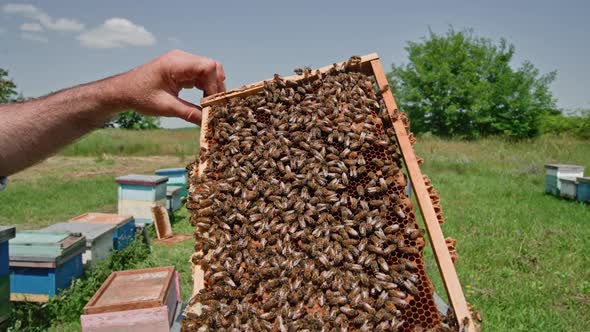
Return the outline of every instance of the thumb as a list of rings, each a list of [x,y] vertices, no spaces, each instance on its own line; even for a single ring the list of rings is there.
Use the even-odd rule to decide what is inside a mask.
[[[180,98],[175,96],[169,95],[170,100],[166,103],[170,109],[171,113],[169,116],[175,116],[183,119],[189,122],[196,124],[200,126],[202,117],[201,107]]]

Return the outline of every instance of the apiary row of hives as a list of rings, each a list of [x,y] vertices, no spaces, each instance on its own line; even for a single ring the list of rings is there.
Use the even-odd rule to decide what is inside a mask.
[[[336,65],[326,73],[298,70],[305,77],[296,81],[284,80],[277,76],[257,94],[230,99],[227,103],[211,106],[206,122],[206,143],[191,174],[191,188],[187,206],[191,209],[196,241],[193,263],[204,270],[204,286],[191,301],[192,308],[183,324],[184,331],[209,330],[272,331],[329,330],[389,331],[444,330],[443,320],[434,303],[432,285],[425,272],[423,250],[425,243],[423,231],[419,229],[411,202],[404,192],[406,185],[401,168],[401,156],[381,114],[385,107],[372,79],[356,69],[361,59],[354,57],[344,64]]]

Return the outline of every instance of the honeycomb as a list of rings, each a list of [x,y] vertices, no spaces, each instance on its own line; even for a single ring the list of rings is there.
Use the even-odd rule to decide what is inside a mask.
[[[191,301],[190,306],[195,307],[183,322],[183,331],[210,330],[271,330],[275,331],[320,330],[398,331],[447,330],[434,302],[432,285],[425,271],[423,252],[425,241],[417,223],[411,201],[405,194],[406,181],[402,172],[398,146],[384,126],[389,120],[382,117],[384,106],[371,78],[352,69],[353,58],[346,65],[337,65],[325,74],[305,70],[306,78],[296,81],[285,81],[278,77],[265,83],[264,90],[253,96],[238,97],[210,109],[206,136],[208,148],[203,148],[198,161],[189,166],[191,191],[187,205],[192,213],[191,221],[195,227],[195,255],[192,262],[203,269],[205,286]],[[435,190],[429,185],[431,197],[438,205],[439,221],[443,220]]]

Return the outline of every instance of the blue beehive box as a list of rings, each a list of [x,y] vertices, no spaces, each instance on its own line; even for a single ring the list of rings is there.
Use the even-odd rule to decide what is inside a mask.
[[[0,226],[0,324],[9,317],[11,308],[10,307],[10,291],[9,268],[9,248],[8,241],[15,237],[15,227],[11,226]]]
[[[117,228],[113,234],[113,249],[117,250],[121,250],[127,247],[135,238],[135,222],[133,216],[105,213],[97,213],[89,212],[70,219],[69,222],[74,223],[106,224],[111,224],[116,225]]]
[[[159,206],[166,207],[166,184],[169,178],[164,176],[131,174],[125,176],[117,177],[116,180],[119,186],[118,191],[119,202],[118,200],[118,213],[124,215],[133,215],[136,225],[153,224],[153,218],[151,208],[155,206]]]
[[[559,178],[568,177],[582,177],[584,172],[584,167],[579,165],[559,164],[545,164],[545,192],[553,195],[560,196],[560,192],[561,186]]]
[[[181,187],[181,191],[180,195],[183,197],[187,197],[187,190],[186,186],[187,180],[187,168],[168,168],[156,170],[155,174],[162,176],[165,176],[169,178],[168,183],[167,182],[168,187],[173,186],[177,186]]]
[[[65,232],[57,233],[34,231],[25,231],[16,233],[15,238],[10,241],[10,288],[12,301],[45,302],[70,285],[72,281],[83,274],[82,254],[86,249],[86,239],[82,235]]]
[[[577,192],[576,196],[579,201],[584,202],[590,203],[590,177],[578,177],[577,180],[578,183],[577,188]]]

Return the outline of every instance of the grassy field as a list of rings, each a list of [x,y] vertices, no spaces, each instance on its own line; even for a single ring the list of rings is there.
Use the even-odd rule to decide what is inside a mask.
[[[590,168],[590,142],[566,138],[545,137],[530,141],[510,142],[498,139],[488,139],[472,142],[442,140],[431,137],[421,137],[415,147],[418,155],[424,158],[423,171],[432,179],[442,198],[444,213],[448,221],[443,226],[444,234],[458,239],[459,258],[457,269],[468,300],[483,316],[483,331],[584,331],[590,324],[590,206],[549,196],[544,194],[544,164],[548,162],[577,163]],[[156,168],[184,166],[197,151],[197,130],[130,132],[101,130],[86,137],[49,160],[13,177],[7,190],[0,193],[0,224],[17,224],[19,229],[41,227],[87,211],[115,211],[117,198],[114,177],[128,172],[151,173]],[[154,245],[152,253],[142,266],[175,265],[181,272],[183,298],[187,299],[191,291],[189,258],[193,248],[190,240],[173,247]],[[176,232],[191,233],[185,209],[177,214]],[[78,330],[78,322],[60,322],[53,330]],[[440,294],[445,292],[436,276],[436,268],[432,260],[428,266]]]

